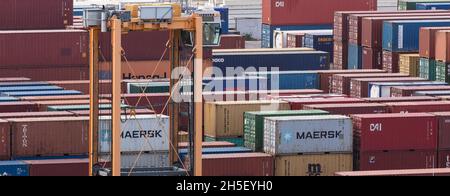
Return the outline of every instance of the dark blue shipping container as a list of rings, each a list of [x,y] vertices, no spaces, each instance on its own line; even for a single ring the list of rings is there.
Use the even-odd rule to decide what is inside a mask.
[[[10,87],[27,86],[48,86],[49,84],[45,82],[1,82],[0,85],[0,87]]]
[[[265,24],[262,24],[261,45],[262,48],[273,48],[273,32],[276,30],[318,30],[329,29],[333,29],[333,25],[332,24],[328,25],[314,25],[294,26],[273,26]]]
[[[414,94],[414,96],[450,96],[450,91],[416,91]]]
[[[56,91],[30,91],[12,92],[2,92],[2,95],[17,97],[42,96],[52,96],[71,95],[81,95],[82,93],[78,91],[74,90],[58,90]]]
[[[22,161],[0,161],[0,176],[29,176],[29,165]]]
[[[0,102],[9,102],[18,101],[19,99],[14,97],[0,96]]]
[[[334,46],[333,33],[333,32],[334,31],[330,30],[325,32],[309,33],[305,34],[305,35],[303,39],[303,46],[306,47],[315,49],[315,50],[328,52],[330,55],[330,57],[333,57]],[[331,61],[334,59],[332,58],[329,60]]]
[[[257,52],[251,52],[247,53],[243,52],[217,52],[213,51],[213,59],[212,59],[214,68],[220,69],[225,76],[227,68],[233,69],[241,66],[243,69],[254,68],[258,71],[263,68],[268,68],[264,71],[270,71],[276,67],[280,70],[275,71],[293,71],[316,70],[329,70],[329,55],[327,52],[317,51],[279,51],[273,50],[275,51]]]
[[[450,26],[450,20],[409,20],[405,21],[385,21],[383,25],[383,49],[386,50],[396,52],[419,52],[419,34],[420,28],[425,27],[433,27]]]
[[[284,90],[307,89],[319,89],[320,80],[317,72],[311,71],[282,71],[278,72],[246,72],[246,75],[251,76],[258,76],[267,78],[268,84],[270,90]],[[278,86],[273,86],[272,83],[272,82],[278,81]]]
[[[227,91],[239,91],[260,90],[267,90],[268,86],[267,87],[268,82],[266,77],[250,76],[239,76],[237,77],[204,77],[203,79],[204,87],[204,91],[208,92]]]
[[[57,86],[19,86],[17,87],[0,87],[0,92],[10,92],[27,91],[49,91],[64,90],[64,88]]]
[[[221,16],[221,33],[224,34],[228,34],[229,32],[229,8],[221,7],[216,7],[215,10],[216,11],[220,12]]]
[[[363,50],[362,46],[361,46],[354,44],[349,44],[348,49],[348,69],[362,69],[362,48]]]
[[[203,155],[210,154],[223,154],[240,153],[245,153],[252,152],[252,150],[244,147],[223,147],[221,148],[202,148],[202,153]],[[180,149],[179,151],[179,155],[181,160],[184,161],[186,157],[188,154],[188,149]]]
[[[416,4],[416,10],[450,10],[450,3],[446,3],[440,2],[442,3],[437,2],[435,3],[420,3]]]

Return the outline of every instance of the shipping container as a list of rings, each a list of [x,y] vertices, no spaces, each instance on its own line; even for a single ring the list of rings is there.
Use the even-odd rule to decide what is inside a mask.
[[[170,91],[170,82],[148,82],[144,83],[128,83],[127,86],[127,93],[130,94],[134,94],[153,93],[169,93]]]
[[[399,72],[407,74],[413,77],[419,77],[419,73],[420,67],[419,69],[420,63],[420,58],[419,54],[401,54],[399,58]]]
[[[283,100],[288,102],[290,106],[291,110],[302,110],[305,105],[321,104],[346,103],[360,103],[364,102],[363,100],[356,98],[346,98],[339,97],[335,98],[291,98],[283,99]]]
[[[437,150],[430,150],[410,151],[406,150],[404,151],[385,151],[365,152],[361,152],[356,156],[355,160],[355,164],[356,170],[366,171],[377,170],[383,170],[406,169],[417,169],[432,168],[436,168],[437,158]]]
[[[50,90],[48,91],[27,91],[9,92],[3,92],[0,94],[4,95],[16,97],[39,96],[43,96],[48,95],[46,96],[72,95],[80,95],[81,93],[81,92],[74,90]]]
[[[391,113],[410,113],[429,112],[433,112],[450,111],[450,101],[431,101],[426,102],[404,102],[388,103],[384,103],[389,106],[389,109]]]
[[[221,141],[223,142],[202,142],[202,148],[219,148],[230,147],[234,147],[236,146],[232,143],[228,142],[225,142]],[[180,142],[178,146],[181,150],[182,149],[188,148],[189,144],[188,142]]]
[[[448,30],[444,30],[440,31],[437,31],[435,35],[436,39],[435,44],[435,58],[437,61],[446,62],[450,62],[450,49],[447,47],[450,47],[450,31]]]
[[[288,34],[293,34],[300,37],[299,38],[301,43],[299,47],[303,47],[314,48],[314,47],[304,45],[304,42],[307,34],[324,34],[328,35],[333,34],[333,30],[329,29],[324,29],[326,30],[293,30],[295,31],[289,30],[284,30],[286,31],[280,30],[275,30],[273,34],[273,47],[276,48],[298,48],[296,47],[288,47]],[[291,41],[297,42],[296,37],[293,38],[295,39],[290,41],[293,42]]]
[[[10,112],[35,112],[39,111],[38,105],[34,103],[26,101],[17,101],[13,102],[0,102],[0,111],[1,113]]]
[[[202,155],[202,172],[203,176],[274,176],[274,160],[272,156],[267,154],[261,153],[239,153],[237,154],[228,154],[206,155]]]
[[[310,105],[306,105],[303,107],[305,110],[309,110],[314,109],[322,110],[332,113],[330,114],[344,115],[351,116],[349,115],[360,114],[365,114],[384,113],[388,113],[388,109],[386,105],[375,103],[354,103],[352,104],[328,104]]]
[[[221,35],[220,42],[220,46],[216,47],[213,47],[213,49],[244,49],[246,45],[244,36],[240,35],[230,34],[224,34],[226,35]]]
[[[89,80],[89,66],[84,65],[70,66],[51,65],[39,66],[32,65],[28,66],[24,66],[4,67],[0,66],[0,77],[17,76],[24,76],[30,78],[34,81],[59,80]],[[22,56],[24,51],[20,51]],[[21,56],[17,58],[22,58]]]
[[[447,0],[398,0],[398,10],[413,10],[417,9],[417,4],[424,3],[441,2],[450,2]]]
[[[288,88],[289,90],[288,85],[280,84],[285,86],[270,86],[270,76],[266,77],[267,74],[262,74],[262,72],[260,77],[258,72],[252,72],[255,74],[242,76],[226,77],[203,77],[203,91],[208,92],[221,91],[219,92],[232,90],[233,91],[238,91],[261,90],[265,90],[274,88],[276,90]],[[183,84],[181,84],[181,85],[183,89]]]
[[[61,100],[89,100],[90,96],[89,94],[86,94],[82,95],[72,95],[54,96],[45,96],[27,97],[21,97],[20,100],[25,101],[32,101],[30,102],[39,101],[44,101]]]
[[[350,43],[348,47],[348,69],[362,69],[362,47],[358,45]]]
[[[450,64],[444,63],[446,62],[436,61],[436,81],[449,82],[450,84],[450,73],[449,75]]]
[[[421,28],[419,34],[419,51],[420,57],[424,58],[433,59],[436,57],[435,54],[436,33],[441,30],[450,30],[450,27],[427,27],[425,28]]]
[[[450,10],[450,3],[419,3],[417,4],[416,5],[416,10]]]
[[[7,92],[18,92],[35,91],[52,91],[65,90],[61,87],[55,86],[21,86],[17,87],[0,87],[0,93]]]
[[[39,111],[49,111],[49,109],[48,107],[60,106],[73,105],[88,105],[90,104],[90,100],[63,100],[59,101],[55,100],[50,100],[52,101],[37,101],[33,102],[36,103],[38,105],[39,109]],[[111,103],[111,100],[104,99],[100,99],[99,102],[99,104],[106,104]]]
[[[351,91],[351,80],[359,78],[376,78],[397,77],[407,77],[409,76],[405,74],[393,73],[388,74],[386,73],[359,73],[355,74],[339,74],[333,75],[332,80],[332,92],[334,93],[350,95]]]
[[[288,31],[286,34],[286,47],[289,48],[298,48],[303,47],[303,41],[304,33],[300,33],[292,32]]]
[[[356,78],[351,80],[350,85],[350,95],[353,97],[357,97],[362,98],[369,97],[369,84],[375,82],[418,82],[425,81],[425,79],[419,78],[406,77],[402,78],[403,77],[396,77],[388,78],[384,77],[386,78]]]
[[[3,160],[9,160],[10,158],[10,126],[8,122],[3,120],[0,120],[0,161]],[[0,174],[4,173],[0,171]]]
[[[122,115],[126,115],[130,118],[133,115],[151,115],[156,113],[152,110],[148,109],[125,109],[127,110],[122,110],[121,113]],[[90,110],[80,110],[78,111],[61,111],[61,112],[62,113],[67,112],[68,112],[74,116],[90,116]],[[100,116],[110,116],[112,115],[112,111],[110,110],[100,110],[99,113]],[[47,112],[45,112],[48,113],[61,113],[60,112]],[[0,114],[0,119],[2,115],[3,114]]]
[[[317,153],[346,152],[352,152],[353,146],[353,142],[352,123],[350,118],[348,117],[337,115],[328,115],[322,116],[300,116],[278,117],[266,117],[264,123],[264,151],[269,154],[278,155]]]
[[[0,31],[0,40],[2,43],[0,49],[0,63],[2,68],[8,68],[20,66],[57,66],[61,67],[66,66],[84,66],[88,67],[88,52],[89,35],[87,31],[79,30],[30,30],[26,31]],[[28,46],[26,47],[16,47],[18,46]],[[26,58],[22,58],[25,53]]]
[[[274,44],[274,31],[278,30],[287,31],[291,31],[312,30],[321,30],[332,29],[332,27],[331,23],[327,24],[309,25],[272,25],[262,23],[261,38],[261,48],[272,48],[274,47],[273,42]]]
[[[443,82],[375,82],[371,83],[369,83],[369,97],[375,98],[380,97],[390,97],[391,95],[391,89],[395,87],[410,86],[444,86],[448,85],[447,83]]]
[[[306,33],[304,37],[304,41],[303,46],[304,47],[312,48],[318,51],[324,51],[329,53],[330,57],[333,57],[333,46],[334,48],[333,41],[333,33],[331,29],[329,32],[322,32]],[[333,63],[333,59],[329,59],[332,61]]]
[[[385,73],[385,71],[384,70],[368,69],[362,69],[360,70],[329,70],[317,71],[318,75],[319,73],[320,83],[320,89],[327,93],[331,93],[332,91],[332,79],[334,75],[339,74],[349,74],[368,73]]]
[[[263,91],[265,90],[253,91],[247,91],[249,99],[250,100],[269,100],[278,99],[282,97],[308,97],[323,96],[327,96],[327,95],[326,93],[325,95],[323,90],[313,89],[303,89],[297,90],[293,89],[295,90],[271,90]]]
[[[74,114],[66,111],[61,111],[57,112],[14,112],[4,113],[0,113],[0,119],[17,118],[30,118],[49,117],[64,117],[75,116]]]
[[[314,1],[302,0],[286,0],[282,1],[270,0],[263,0],[262,6],[263,14],[262,12],[263,24],[280,25],[302,25],[325,24],[332,24],[335,11],[348,11],[371,10],[377,10],[377,0],[354,0],[350,2],[344,2],[337,0],[318,0]]]
[[[320,115],[324,115],[330,113],[325,111],[319,110],[293,110],[289,111],[273,111],[251,112],[244,112],[244,137],[245,147],[249,148],[256,152],[263,152],[264,136],[264,118],[269,117],[293,116],[301,116]]]
[[[0,102],[10,102],[19,101],[19,98],[11,97],[4,96],[0,96]]]
[[[0,82],[0,87],[16,87],[33,86],[48,86],[50,85],[46,82],[40,82],[42,81],[37,82],[29,81],[26,81],[22,82]]]
[[[391,90],[391,96],[394,97],[406,97],[411,96],[417,91],[427,91],[446,90],[450,90],[450,86],[445,86],[438,85],[434,86],[404,86],[392,87]]]
[[[213,66],[223,71],[223,74],[227,74],[227,68],[234,70],[236,68],[242,67],[247,70],[250,68],[254,71],[259,71],[262,67],[269,71],[277,68],[281,71],[317,70],[327,70],[329,67],[329,53],[318,51],[304,51],[306,50],[301,48],[293,50],[292,49],[286,50],[275,49],[263,52],[246,52],[242,50],[234,50],[237,52],[230,53],[226,50],[213,50]]]
[[[425,113],[403,113],[401,114],[361,114],[352,116],[354,125],[355,143],[355,148],[360,152],[406,150],[435,150],[437,147],[437,138],[438,126],[436,117],[433,115]]]
[[[32,176],[89,176],[89,159],[60,159],[58,160],[34,160],[24,161],[29,167],[29,175]]]
[[[75,111],[88,110],[90,109],[90,105],[64,105],[58,106],[58,105],[56,106],[48,106],[48,111]],[[101,104],[97,107],[99,107],[99,110],[110,110],[112,109],[111,104]],[[121,108],[122,110],[131,108],[130,107],[130,106],[123,104],[122,103]]]
[[[160,152],[152,152],[122,153],[121,156],[121,168],[124,169],[129,169],[133,168],[137,169],[142,168],[163,168],[168,167],[170,166],[169,159],[169,152],[167,151],[164,151]],[[110,163],[111,161],[111,157],[110,155],[100,156],[100,160],[101,162]]]
[[[220,12],[221,20],[221,34],[228,34],[229,32],[229,8],[225,7],[215,7],[214,10]]]
[[[431,114],[437,116],[438,121],[439,125],[438,130],[439,130],[438,137],[438,149],[450,149],[450,112],[436,112]]]
[[[66,81],[48,81],[49,84],[61,87],[67,90],[76,90],[81,92],[84,94],[88,95],[90,91],[90,81],[88,80],[70,80]],[[101,80],[99,83],[99,93],[102,94],[106,94],[111,93],[112,90],[111,81],[105,80]],[[123,93],[125,93],[124,88],[122,92]]]
[[[249,79],[250,87],[255,86],[252,90],[258,85],[259,89],[266,90],[263,88],[274,90],[284,90],[307,89],[318,89],[320,84],[320,80],[319,76],[316,71],[271,71],[267,72],[263,71],[257,72],[245,72],[246,77],[250,78],[248,79],[260,77],[266,79],[258,79],[257,81],[250,80]],[[255,83],[259,81],[259,85]],[[253,81],[253,86],[251,83]],[[262,84],[265,82],[267,84]]]
[[[334,36],[335,41],[343,42],[347,42],[348,41],[349,27],[349,20],[351,15],[362,14],[377,14],[381,12],[377,11],[339,11],[334,13],[334,26],[333,30]]]
[[[450,20],[412,20],[408,21],[385,21],[383,25],[383,49],[386,50],[396,52],[419,52],[419,34],[420,28],[425,27],[429,27],[450,26]]]
[[[87,154],[88,150],[89,117],[52,117],[50,118],[31,118],[11,119],[7,119],[11,124],[11,135],[12,157],[49,156],[78,155]]]
[[[22,161],[0,161],[0,176],[29,176],[29,165]]]
[[[421,169],[399,170],[389,170],[367,171],[363,171],[343,172],[338,172],[337,171],[336,176],[450,176],[450,169],[446,168],[447,169]]]
[[[362,50],[362,68],[365,69],[383,69],[382,50],[378,48],[371,48],[363,47]]]
[[[399,66],[400,60],[400,55],[410,54],[414,54],[412,53],[398,52],[394,52],[383,50],[382,52],[383,70],[385,70],[389,73],[399,73],[400,71],[400,64]]]
[[[235,102],[208,102],[204,104],[204,122],[205,134],[209,135],[212,137],[244,137],[243,126],[243,120],[244,112],[256,111],[277,110],[289,110],[289,103],[282,101],[237,101]]]
[[[42,29],[64,29],[73,24],[73,0],[42,0],[38,1],[32,0],[7,0],[2,2],[2,9],[0,9],[0,30],[19,30]]]
[[[450,150],[440,150],[438,153],[438,162],[437,167],[440,168],[450,168]]]
[[[390,97],[372,98],[363,98],[366,102],[373,103],[381,103],[398,102],[408,102],[427,101],[438,101],[439,99],[439,98],[427,96],[412,96],[408,97]]]
[[[30,78],[22,77],[7,77],[3,78],[4,77],[0,78],[0,82],[23,82],[32,80]]]
[[[348,154],[327,154],[305,155],[281,155],[275,157],[275,176],[333,176],[335,172],[344,171],[351,171],[353,168],[352,157],[352,153]]]
[[[428,80],[435,81],[436,79],[436,61],[433,59],[421,58],[419,68],[420,66],[420,77]]]
[[[213,148],[202,148],[202,153],[203,155],[214,154],[227,154],[246,153],[251,153],[252,151],[251,149],[243,147],[215,147]],[[190,152],[186,147],[185,149],[181,149],[178,151],[178,155],[181,162],[190,162],[190,160],[189,155],[193,152]]]
[[[216,142],[220,141],[221,142],[228,142],[232,143],[236,146],[239,147],[243,147],[244,145],[244,140],[243,136],[233,137],[215,137],[205,134],[204,139],[205,142]]]
[[[433,97],[442,96],[448,96],[450,95],[450,91],[446,90],[448,91],[417,91],[412,95],[415,96],[435,96]]]
[[[131,106],[136,107],[147,107],[151,106],[150,109],[155,111],[157,115],[158,114],[167,114],[168,110],[167,107],[165,110],[164,108],[169,99],[169,93],[148,93],[146,94],[124,94],[123,97],[124,103]]]

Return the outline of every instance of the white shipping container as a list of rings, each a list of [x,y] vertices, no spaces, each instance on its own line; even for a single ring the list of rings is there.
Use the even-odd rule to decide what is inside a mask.
[[[375,83],[370,83],[371,87],[369,96],[372,98],[385,97],[390,97],[391,95],[391,91],[392,87],[411,86],[437,86],[441,85],[443,86],[448,84],[444,82],[373,82]]]
[[[164,115],[138,115],[136,116],[127,116],[127,118],[123,117],[121,139],[121,152],[140,152],[169,151],[169,117]],[[99,124],[99,135],[100,153],[110,153],[111,137],[111,116],[101,116]]]
[[[139,153],[122,153],[121,156],[121,168],[155,168],[168,167],[170,166],[169,161],[169,152],[167,151],[165,152],[156,152],[137,154]],[[111,161],[111,157],[109,156],[101,156],[100,159],[103,162],[109,162]]]
[[[352,126],[352,122],[349,117],[338,115],[327,115],[323,116],[302,116],[280,117],[273,117],[265,118],[264,137],[264,152],[274,155],[283,155],[305,153],[315,153],[338,152],[343,153],[348,152],[352,152],[353,139]]]

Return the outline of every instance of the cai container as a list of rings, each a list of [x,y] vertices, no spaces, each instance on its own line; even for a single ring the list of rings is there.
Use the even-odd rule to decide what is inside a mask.
[[[428,150],[423,150],[411,151],[407,150],[399,151],[381,151],[365,152],[361,152],[356,155],[355,162],[355,168],[362,171],[381,170],[409,169],[415,169],[436,168],[437,162],[438,162],[437,151],[432,149]]]
[[[450,111],[450,101],[424,101],[422,102],[404,102],[388,103],[384,103],[388,106],[391,113],[410,113],[431,112],[437,112]]]
[[[264,127],[264,152],[275,155],[284,155],[304,153],[320,153],[353,152],[353,135],[351,118],[338,115],[320,115],[318,116],[300,116],[278,117],[271,117],[265,118]]]
[[[267,154],[261,153],[238,153],[236,154],[221,154],[203,155],[202,158],[202,174],[205,176],[274,176],[274,160],[272,156]]]

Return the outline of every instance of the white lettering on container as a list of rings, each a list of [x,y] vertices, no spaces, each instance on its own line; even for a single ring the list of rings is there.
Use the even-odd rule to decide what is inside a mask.
[[[374,124],[370,124],[370,131],[373,132],[377,131],[380,132],[382,131],[382,124],[380,123],[376,123]]]
[[[28,138],[27,134],[28,130],[27,129],[28,125],[22,125],[22,147],[27,148],[28,146]]]
[[[277,8],[281,8],[285,7],[285,2],[283,1],[276,1],[275,4],[276,9]]]

